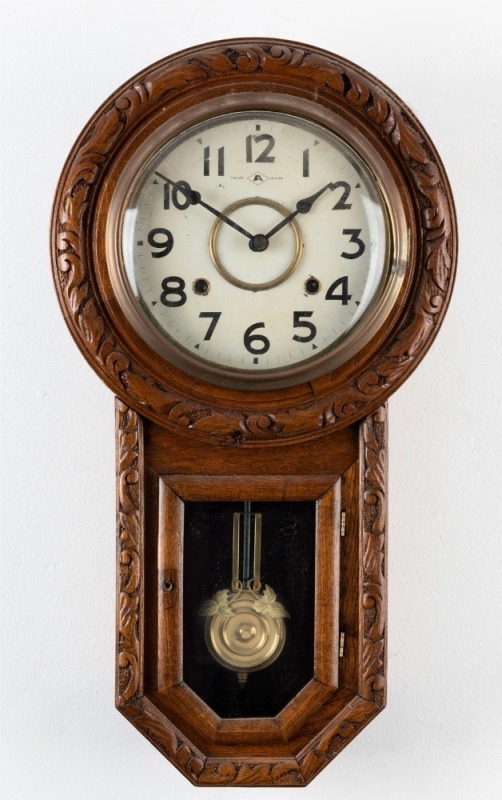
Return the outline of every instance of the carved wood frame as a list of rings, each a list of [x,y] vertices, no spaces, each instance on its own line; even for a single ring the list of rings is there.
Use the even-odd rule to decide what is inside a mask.
[[[338,635],[324,626],[334,616],[337,600],[326,616],[317,602],[315,677],[276,718],[260,720],[221,720],[184,684],[181,670],[179,628],[181,588],[178,562],[182,535],[181,498],[227,497],[237,485],[240,497],[261,487],[273,499],[284,495],[286,483],[279,477],[254,479],[256,486],[246,490],[236,477],[149,476],[159,487],[159,561],[153,572],[158,582],[157,597],[163,644],[158,649],[155,634],[149,646],[145,640],[145,478],[143,418],[117,399],[116,412],[117,442],[118,561],[117,636],[117,708],[188,778],[196,785],[305,785],[385,706],[386,546],[386,497],[387,439],[385,406],[376,410],[359,424],[359,458],[342,476],[303,476],[303,482],[292,480],[285,493],[304,498],[324,496],[319,505],[319,524],[331,555],[318,562],[318,577],[326,586],[336,584],[332,575],[340,566],[345,593],[340,599],[340,623],[346,628],[345,657],[340,660],[340,673],[332,668],[333,646],[338,647]],[[340,485],[351,535],[339,539],[338,516]],[[145,658],[148,648],[159,658],[148,678]],[[162,585],[164,580],[174,581],[176,591],[164,593]],[[165,525],[166,502],[170,507],[170,523]],[[324,643],[329,651],[322,655]]]
[[[452,198],[445,172],[429,137],[407,107],[382,83],[346,60],[315,48],[290,42],[241,39],[200,46],[171,56],[143,71],[118,91],[98,110],[77,141],[64,168],[56,194],[52,222],[52,255],[56,287],[65,319],[82,352],[99,375],[123,401],[157,423],[177,432],[200,436],[215,442],[235,444],[315,437],[351,423],[372,412],[406,379],[430,346],[440,326],[450,298],[456,262],[456,223]],[[195,108],[203,101],[230,92],[256,92],[265,90],[294,99],[313,100],[345,118],[376,150],[397,179],[410,230],[410,255],[406,288],[389,320],[356,359],[321,378],[291,389],[255,392],[222,389],[193,379],[174,367],[167,370],[161,359],[124,326],[114,325],[117,304],[109,287],[104,243],[100,234],[93,243],[95,231],[102,230],[108,207],[114,166],[133,136],[146,136],[150,127],[171,113]]]

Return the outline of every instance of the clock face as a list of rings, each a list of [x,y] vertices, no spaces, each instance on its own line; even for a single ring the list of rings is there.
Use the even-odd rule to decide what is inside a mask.
[[[387,207],[374,174],[359,154],[335,133],[305,118],[274,111],[238,111],[215,117],[195,125],[165,143],[137,170],[124,203],[119,234],[119,251],[129,295],[158,352],[174,353],[188,370],[196,374],[199,368],[248,380],[253,389],[258,379],[290,374],[308,376],[365,324],[368,313],[386,285],[391,255],[390,228]]]

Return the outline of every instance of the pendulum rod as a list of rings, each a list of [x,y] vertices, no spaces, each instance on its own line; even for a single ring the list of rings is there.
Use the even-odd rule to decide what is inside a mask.
[[[242,569],[242,576],[243,584],[246,585],[250,578],[250,560],[251,538],[251,502],[247,500],[244,504],[243,527],[243,546]]]
[[[262,529],[262,515],[258,513],[251,513],[251,501],[244,501],[244,512],[235,512],[233,516],[233,539],[232,562],[232,586],[235,590],[249,585],[253,590],[258,591],[261,585],[261,551]]]

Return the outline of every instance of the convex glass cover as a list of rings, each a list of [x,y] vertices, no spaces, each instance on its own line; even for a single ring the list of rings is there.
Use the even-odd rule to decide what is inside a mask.
[[[217,116],[193,126],[163,144],[138,170],[129,186],[118,227],[118,257],[124,285],[152,344],[162,354],[174,352],[188,371],[197,372],[201,363],[215,371],[253,379],[287,373],[292,368],[313,366],[358,327],[385,287],[392,252],[387,204],[374,175],[361,156],[335,133],[302,117],[275,111],[239,111]]]

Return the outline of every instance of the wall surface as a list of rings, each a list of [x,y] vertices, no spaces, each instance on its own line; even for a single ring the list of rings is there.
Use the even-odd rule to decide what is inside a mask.
[[[389,707],[304,792],[303,797],[402,800],[493,800],[502,796],[500,671],[502,664],[500,613],[501,524],[500,520],[502,223],[501,3],[492,2],[320,0],[184,1],[79,0],[3,2],[2,21],[1,267],[2,335],[2,613],[2,796],[7,800],[104,800],[146,798],[188,800],[200,796],[114,708],[114,606],[115,562],[113,397],[80,356],[64,324],[53,289],[48,254],[49,213],[58,176],[73,141],[96,107],[133,73],[169,53],[202,41],[235,36],[266,35],[309,42],[352,59],[390,85],[421,119],[444,160],[456,198],[461,243],[457,285],[442,332],[422,365],[390,401]],[[246,800],[271,796],[272,790],[247,790]],[[238,790],[226,790],[226,800],[242,795]],[[204,790],[205,798],[219,797],[219,790]]]

